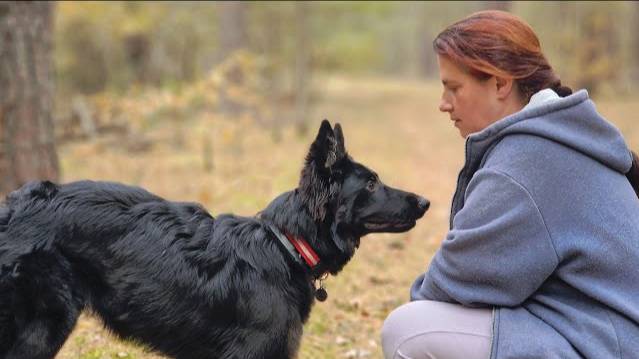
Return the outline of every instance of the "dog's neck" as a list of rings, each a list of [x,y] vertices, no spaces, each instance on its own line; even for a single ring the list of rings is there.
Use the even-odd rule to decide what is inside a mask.
[[[296,191],[290,191],[282,194],[273,200],[260,214],[260,218],[281,231],[294,237],[303,238],[319,256],[319,264],[312,269],[313,276],[318,277],[325,273],[337,274],[351,258],[354,253],[354,249],[341,250],[335,243],[331,229],[333,218],[325,218],[321,220],[315,220],[311,215],[301,197]]]
[[[280,242],[284,248],[288,251],[291,256],[296,262],[302,266],[307,266],[312,271],[319,265],[320,261],[319,257],[317,254],[304,238],[300,237],[296,237],[287,232],[284,232],[273,224],[267,223],[270,230]],[[320,277],[323,273],[319,273]]]

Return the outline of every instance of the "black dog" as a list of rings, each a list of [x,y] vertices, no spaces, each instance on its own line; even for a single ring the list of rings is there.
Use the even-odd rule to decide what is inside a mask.
[[[101,317],[107,327],[122,337],[139,341],[171,357],[196,359],[217,358],[292,358],[296,356],[303,325],[307,319],[315,296],[325,300],[325,290],[315,287],[316,280],[326,274],[337,274],[353,255],[363,235],[373,232],[401,232],[409,230],[428,208],[428,201],[416,195],[391,188],[381,183],[376,174],[346,155],[341,128],[324,121],[306,159],[298,188],[280,195],[256,217],[240,217],[228,214],[214,218],[197,204],[170,202],[139,188],[110,183],[85,181],[59,185],[48,182],[33,182],[10,194],[0,211],[0,357],[10,359],[53,358],[72,330],[81,311],[89,310]]]

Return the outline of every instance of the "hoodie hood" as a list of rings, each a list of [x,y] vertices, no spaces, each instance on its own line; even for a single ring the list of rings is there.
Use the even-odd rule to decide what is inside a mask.
[[[512,134],[526,134],[542,137],[559,143],[594,159],[612,169],[624,174],[630,170],[632,158],[620,131],[597,112],[594,103],[590,100],[586,90],[581,90],[569,96],[560,98],[550,88],[539,92],[532,97],[530,103],[520,111],[504,118],[496,122],[479,132],[469,135],[466,142],[467,165],[474,167],[472,162],[480,161],[486,151],[503,137]]]

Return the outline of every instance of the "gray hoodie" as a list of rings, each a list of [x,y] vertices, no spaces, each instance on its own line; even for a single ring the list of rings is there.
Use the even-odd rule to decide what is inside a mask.
[[[411,300],[433,300],[458,303],[473,307],[494,307],[493,341],[491,359],[518,358],[639,358],[639,201],[625,175],[631,165],[631,155],[619,131],[598,114],[585,90],[564,98],[550,96],[469,136],[466,142],[466,162],[459,175],[457,189],[452,202],[450,231],[432,260],[426,273],[417,278],[411,289]]]

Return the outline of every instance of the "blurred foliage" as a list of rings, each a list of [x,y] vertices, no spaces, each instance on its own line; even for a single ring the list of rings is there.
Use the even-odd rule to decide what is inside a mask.
[[[545,53],[562,78],[562,82],[574,88],[586,88],[593,94],[604,93],[608,95],[622,94],[638,88],[631,76],[639,65],[639,59],[634,45],[639,39],[639,33],[631,31],[639,19],[639,2],[563,2],[529,3],[516,3],[514,10],[531,24],[539,36]]]
[[[203,68],[198,62],[206,60],[206,55],[215,50],[215,42],[209,40],[215,36],[216,26],[211,19],[214,15],[214,8],[211,4],[194,2],[175,3],[155,2],[62,2],[58,8],[56,27],[56,65],[59,90],[86,93],[93,93],[106,90],[121,91],[136,83],[170,87],[183,82],[195,79]]]
[[[309,2],[301,16],[299,2],[242,2],[227,14],[229,8],[213,2],[60,2],[56,12],[55,41],[56,99],[55,130],[60,144],[68,139],[89,138],[108,132],[126,138],[125,148],[137,152],[149,150],[152,144],[144,132],[161,124],[172,128],[172,135],[165,139],[177,147],[184,147],[191,118],[206,113],[212,124],[219,119],[250,120],[270,129],[270,136],[277,142],[285,125],[297,123],[305,127],[308,120],[326,116],[315,109],[325,95],[323,79],[337,73],[364,77],[374,75],[421,80],[438,78],[436,57],[431,47],[432,39],[446,26],[476,11],[497,6],[507,8],[529,22],[540,38],[544,52],[566,85],[575,89],[587,88],[592,96],[628,95],[639,89],[639,2],[385,2],[331,1]],[[238,155],[242,153],[241,136],[229,135],[230,142]],[[206,168],[215,168],[212,150],[202,150],[207,153]],[[241,30],[242,36],[225,36]],[[302,26],[298,18],[308,19]],[[236,41],[240,46],[225,46]],[[345,92],[345,101],[352,95]]]
[[[214,2],[181,2],[62,2],[58,8],[56,28],[56,64],[58,87],[62,94],[79,93],[88,94],[106,91],[122,92],[134,84],[174,89],[205,75],[219,62],[219,32]],[[430,45],[432,39],[443,27],[475,11],[486,8],[490,2],[340,2],[327,1],[311,3],[309,16],[312,52],[312,70],[317,71],[335,71],[351,73],[436,76],[436,64]],[[615,82],[624,78],[637,64],[631,44],[638,35],[627,30],[632,27],[638,5],[632,2],[511,2],[511,11],[527,20],[539,34],[545,51],[554,65],[573,85],[604,81]],[[295,54],[295,2],[246,2],[248,50],[259,56],[264,65],[264,73],[271,82],[270,91],[282,92],[291,91]],[[626,88],[632,84],[621,81]]]
[[[264,74],[265,63],[262,57],[245,50],[238,50],[229,56],[221,63],[198,79],[183,84],[176,88],[168,87],[142,87],[134,85],[123,92],[106,91],[79,97],[86,108],[88,119],[97,132],[117,132],[131,136],[138,136],[142,140],[141,135],[160,124],[185,122],[173,130],[182,132],[182,127],[188,125],[188,120],[202,113],[215,113],[218,118],[236,118],[246,117],[259,121],[270,117],[274,109],[267,101]],[[88,133],[83,132],[78,114],[74,112],[69,116],[58,116],[56,130],[59,140],[87,137]],[[227,106],[233,106],[226,112],[220,111],[220,101],[223,97]],[[76,111],[71,101],[71,111]]]

